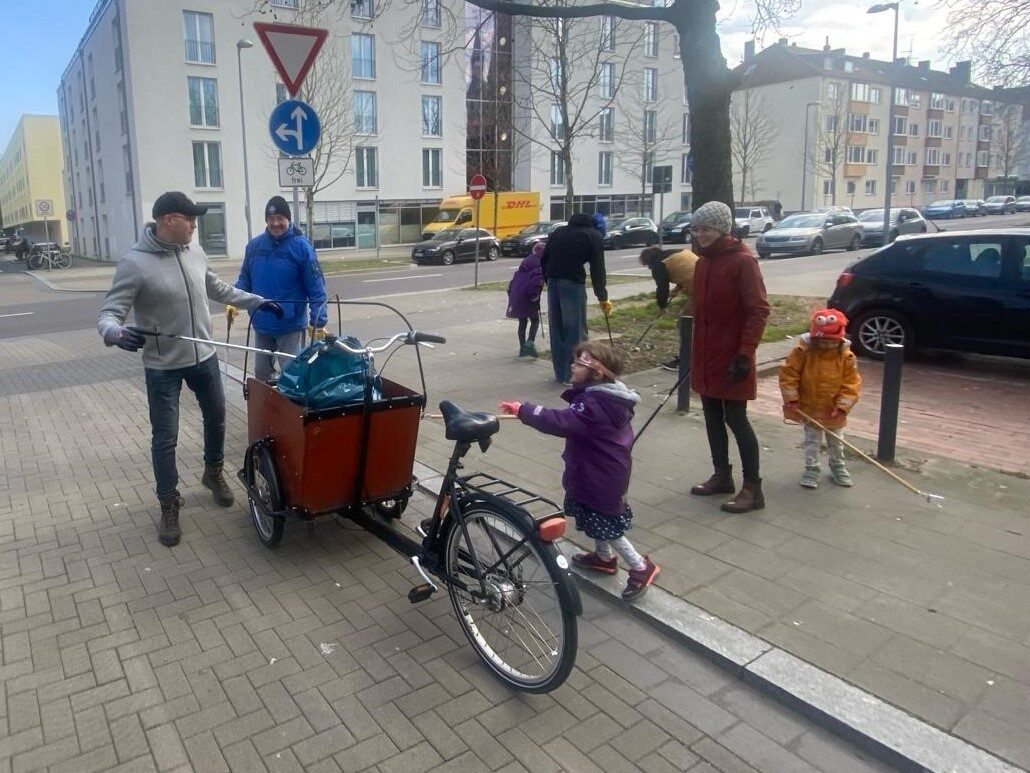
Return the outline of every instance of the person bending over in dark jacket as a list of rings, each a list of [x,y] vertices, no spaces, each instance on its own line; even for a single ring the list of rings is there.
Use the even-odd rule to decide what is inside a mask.
[[[610,315],[613,307],[608,298],[602,241],[590,215],[575,212],[570,218],[568,224],[557,229],[549,237],[540,262],[547,287],[549,324],[549,338],[552,362],[556,379],[563,384],[570,383],[572,354],[576,345],[587,338],[586,311],[585,264],[589,264],[593,291],[604,314]]]
[[[303,348],[305,328],[316,338],[324,338],[327,319],[326,294],[324,280],[313,246],[291,223],[291,211],[283,196],[273,196],[266,205],[266,231],[248,242],[236,287],[243,290],[282,301],[286,315],[281,319],[262,311],[252,313],[257,348],[294,354]],[[268,382],[273,379],[276,363],[273,355],[259,354],[255,356],[255,379]],[[236,313],[235,307],[227,306],[226,314],[230,324]]]
[[[679,314],[693,315],[692,297],[693,291],[693,278],[697,257],[690,249],[662,249],[652,245],[642,250],[639,260],[643,266],[649,268],[656,285],[656,303],[663,313],[673,297],[680,296],[685,300]],[[674,371],[679,369],[679,355],[661,365],[663,369]]]

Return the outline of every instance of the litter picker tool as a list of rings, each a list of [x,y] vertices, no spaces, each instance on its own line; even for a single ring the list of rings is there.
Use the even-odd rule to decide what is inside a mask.
[[[690,373],[690,368],[688,367],[682,376],[676,382],[649,417],[642,427],[635,435],[633,441],[633,446],[651,423],[670,398],[689,377]]]
[[[657,322],[665,313],[665,308],[659,310],[658,315],[651,321],[637,340],[631,349],[632,352],[636,352],[640,350],[640,345],[653,328]]]
[[[841,435],[828,428],[799,409],[796,412],[808,423],[833,436],[839,440],[852,451],[856,453],[866,461],[882,471],[909,490],[926,499],[927,503],[936,504],[939,508],[944,500],[943,496],[922,491],[908,482],[849,442]]]
[[[267,354],[275,356],[281,356],[295,359],[298,354],[259,348],[207,339],[198,338],[175,334],[167,333],[159,333],[155,331],[149,331],[133,327],[132,329],[144,336],[163,337],[187,341],[197,343],[202,343],[214,345],[242,351]]]
[[[613,339],[609,316],[606,312],[604,317],[610,345],[614,348],[614,344]]]

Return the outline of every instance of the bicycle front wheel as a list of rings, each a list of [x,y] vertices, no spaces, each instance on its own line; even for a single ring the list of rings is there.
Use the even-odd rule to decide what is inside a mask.
[[[484,662],[500,679],[518,690],[534,693],[549,692],[563,683],[573,667],[577,645],[577,623],[566,593],[561,592],[562,583],[572,582],[557,563],[557,553],[524,524],[506,513],[486,505],[477,505],[463,515],[465,529],[455,520],[446,538],[444,564],[450,598],[464,632]]]
[[[54,254],[53,261],[56,268],[61,269],[69,268],[71,264],[70,256],[68,253],[60,252]]]

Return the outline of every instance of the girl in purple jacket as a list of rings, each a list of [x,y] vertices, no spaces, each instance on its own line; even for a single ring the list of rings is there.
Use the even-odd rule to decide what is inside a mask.
[[[507,317],[518,320],[519,357],[537,357],[535,342],[540,320],[540,299],[544,282],[541,264],[541,258],[544,248],[544,242],[538,242],[533,245],[532,252],[520,264],[508,286],[508,300]],[[527,324],[529,328],[527,339]]]
[[[629,487],[633,433],[631,423],[639,396],[618,380],[623,364],[623,357],[609,345],[598,342],[582,342],[574,350],[572,365],[572,387],[561,395],[570,405],[565,409],[553,409],[529,403],[501,402],[501,408],[505,413],[517,415],[522,422],[544,433],[565,438],[563,485],[565,491],[564,510],[575,518],[576,527],[595,541],[595,551],[573,555],[573,563],[585,570],[614,575],[618,572],[615,552],[628,564],[628,582],[621,596],[628,601],[640,598],[659,572],[659,567],[646,556],[638,553],[624,534],[631,526],[632,512],[625,498]]]

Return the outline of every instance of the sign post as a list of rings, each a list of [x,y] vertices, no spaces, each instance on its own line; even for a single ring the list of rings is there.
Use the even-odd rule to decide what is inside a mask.
[[[663,244],[662,237],[661,222],[663,217],[664,207],[664,193],[671,192],[672,170],[672,165],[654,166],[652,172],[652,177],[653,195],[659,197],[658,242],[659,247]]]
[[[49,215],[53,213],[53,202],[50,200],[36,200],[35,204],[35,208],[37,215],[43,218],[45,231],[45,242],[50,243],[49,234],[48,221]]]
[[[487,181],[484,175],[477,173],[470,178],[469,187],[469,191],[471,196],[475,202],[474,214],[475,222],[475,252],[474,287],[478,288],[479,242],[480,203],[487,190]]]

